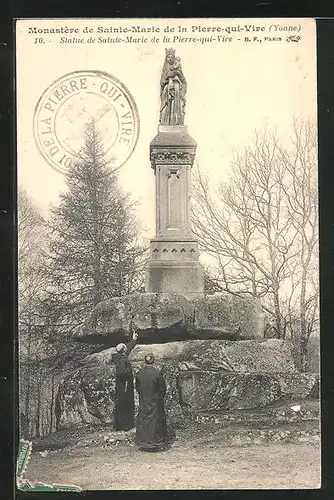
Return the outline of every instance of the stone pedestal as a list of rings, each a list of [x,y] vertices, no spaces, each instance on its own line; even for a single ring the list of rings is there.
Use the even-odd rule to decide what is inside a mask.
[[[204,296],[204,277],[203,270],[198,261],[198,247],[191,230],[191,209],[190,205],[191,191],[191,169],[194,162],[197,143],[189,136],[186,126],[176,126],[160,126],[158,134],[150,144],[150,160],[155,173],[156,185],[156,236],[151,242],[151,255],[148,270],[148,291],[155,293],[178,293],[190,298]]]

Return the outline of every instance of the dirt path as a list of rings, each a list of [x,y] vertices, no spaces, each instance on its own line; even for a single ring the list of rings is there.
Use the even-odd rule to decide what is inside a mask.
[[[25,475],[30,480],[36,479],[48,483],[74,484],[85,489],[130,489],[134,490],[143,489],[281,489],[318,488],[320,484],[320,453],[319,446],[315,444],[273,444],[244,447],[228,447],[222,443],[213,443],[202,444],[177,441],[169,451],[158,453],[145,453],[138,451],[132,443],[121,443],[107,447],[75,447],[52,452],[44,457],[39,453],[34,452]]]

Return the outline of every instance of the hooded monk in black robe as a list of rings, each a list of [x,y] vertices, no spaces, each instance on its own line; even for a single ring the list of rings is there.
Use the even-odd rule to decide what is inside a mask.
[[[117,353],[113,355],[112,360],[116,367],[115,407],[114,412],[114,429],[127,431],[135,426],[134,417],[134,392],[133,373],[131,364],[128,358],[128,356],[136,344],[137,333],[134,333],[132,341],[126,345],[124,344],[119,344],[116,348]]]
[[[136,443],[139,448],[145,450],[157,450],[162,449],[166,446],[168,438],[164,403],[164,399],[166,392],[166,386],[164,378],[162,374],[154,365],[154,357],[152,353],[145,356],[145,366],[136,373],[136,389],[139,395],[139,407],[136,425]]]

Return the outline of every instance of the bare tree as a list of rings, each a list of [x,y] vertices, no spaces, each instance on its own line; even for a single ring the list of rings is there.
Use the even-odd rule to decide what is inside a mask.
[[[317,182],[318,178],[317,171],[317,139],[315,126],[308,122],[295,121],[293,122],[292,149],[288,152],[281,147],[281,156],[287,170],[288,183],[281,179],[287,203],[287,208],[293,227],[297,234],[296,243],[298,250],[294,276],[293,293],[289,296],[288,312],[293,324],[298,324],[298,328],[290,328],[292,336],[295,336],[300,350],[299,355],[301,369],[307,369],[307,348],[310,335],[318,325],[318,297],[319,293],[318,266],[318,189]]]
[[[23,189],[19,187],[18,198],[18,294],[19,298],[18,311],[20,370],[20,411],[23,419],[26,423],[25,428],[26,432],[32,431],[33,422],[36,420],[35,401],[33,397],[34,385],[41,383],[40,371],[38,365],[45,352],[41,326],[44,320],[40,308],[42,298],[45,291],[45,281],[42,269],[42,256],[46,241],[46,225],[38,209]]]
[[[237,294],[249,294],[260,299],[273,320],[272,325],[277,337],[283,338],[291,331],[297,314],[300,323],[301,345],[306,345],[310,330],[310,323],[315,324],[317,305],[317,224],[318,212],[317,197],[316,128],[309,122],[294,121],[290,146],[283,147],[275,131],[256,132],[252,145],[233,155],[232,175],[228,181],[220,184],[216,193],[211,188],[208,179],[198,171],[195,180],[195,201],[193,211],[194,230],[203,251],[207,253],[213,261],[209,279],[215,288]]]
[[[46,239],[45,235],[46,225],[44,220],[40,212],[29,197],[24,189],[19,188],[18,195],[18,280],[20,299],[20,303],[28,299],[36,294],[36,287],[40,286],[40,281],[42,277],[41,267],[39,264],[42,251],[46,243]]]

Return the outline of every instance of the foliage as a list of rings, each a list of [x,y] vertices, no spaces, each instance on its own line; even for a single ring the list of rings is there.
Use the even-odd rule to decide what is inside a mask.
[[[60,203],[52,208],[50,225],[51,239],[46,269],[49,279],[50,289],[48,304],[53,313],[67,322],[79,324],[95,305],[105,299],[130,293],[138,289],[142,285],[145,249],[138,244],[138,226],[134,214],[134,205],[131,201],[129,195],[123,193],[118,184],[117,172],[111,171],[105,159],[105,153],[98,133],[93,121],[86,126],[85,146],[81,151],[79,161],[69,169],[67,177],[67,191],[60,196]]]

